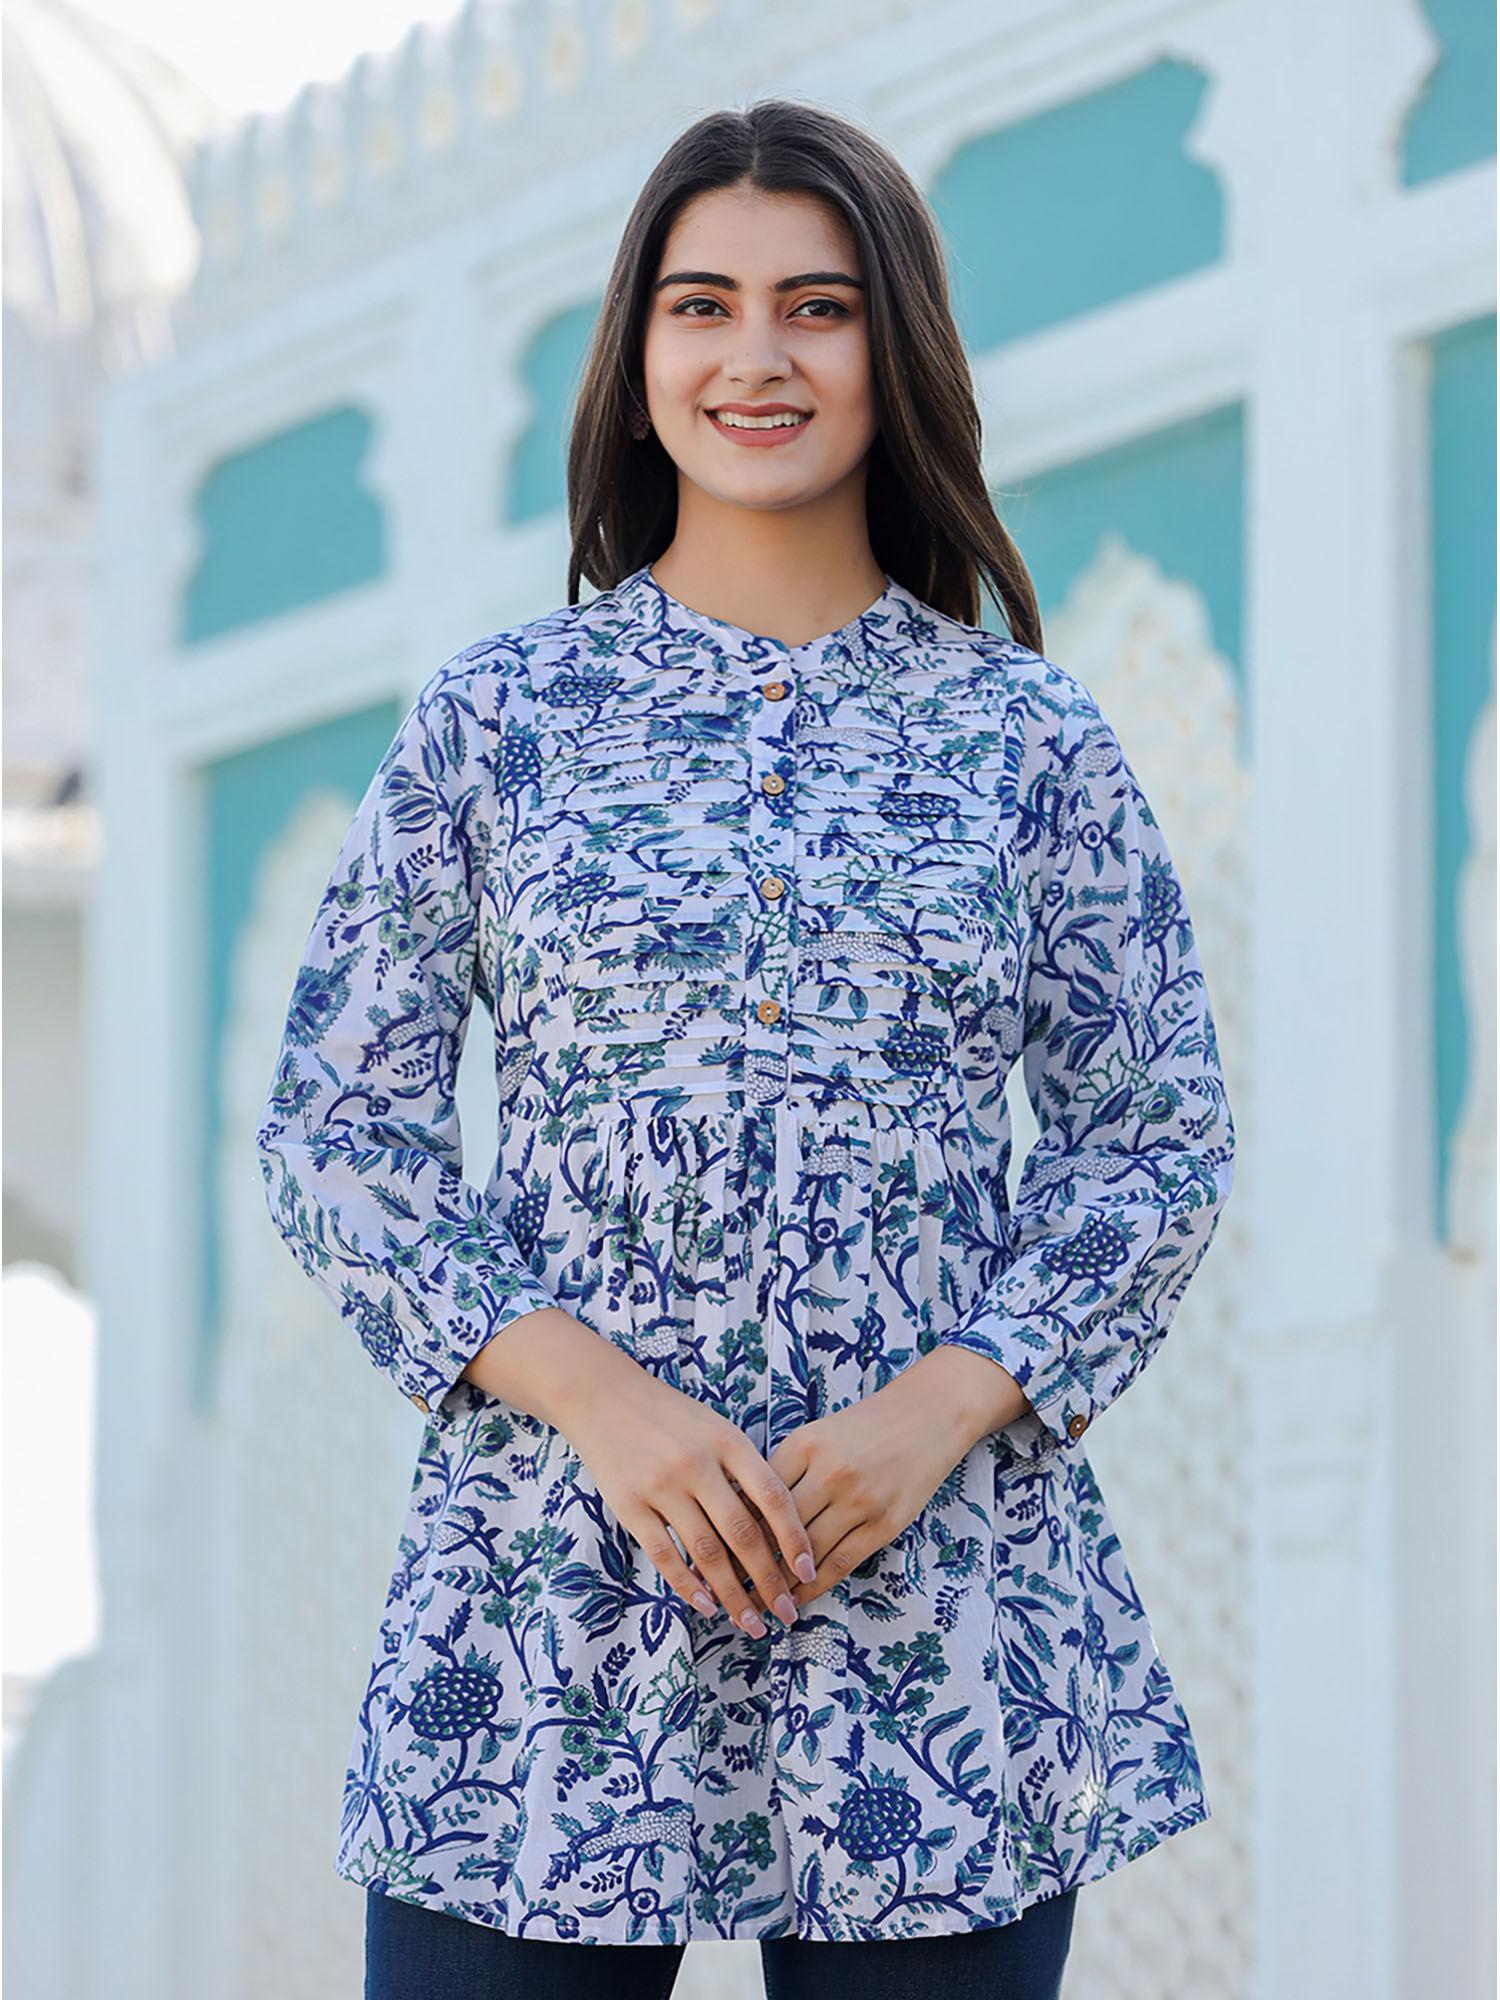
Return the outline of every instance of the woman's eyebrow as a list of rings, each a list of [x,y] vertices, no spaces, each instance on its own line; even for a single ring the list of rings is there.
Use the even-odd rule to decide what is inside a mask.
[[[771,289],[778,294],[811,285],[842,285],[862,291],[866,288],[861,279],[840,271],[820,271],[789,276],[775,282]],[[740,290],[739,282],[729,275],[705,270],[681,270],[664,275],[654,282],[653,291],[659,291],[675,284],[706,284],[734,291]]]

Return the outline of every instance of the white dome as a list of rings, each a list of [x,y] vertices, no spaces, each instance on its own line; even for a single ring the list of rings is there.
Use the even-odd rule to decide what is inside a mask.
[[[98,634],[93,533],[93,468],[100,397],[107,380],[171,351],[173,305],[191,280],[198,239],[184,185],[189,158],[201,139],[231,120],[172,65],[68,0],[4,0],[3,29],[3,401],[0,418],[5,437],[4,683],[7,898],[53,899],[94,856],[97,830],[88,777],[93,759]]]
[[[3,19],[3,292],[6,309],[41,337],[87,333],[107,373],[160,353],[168,331],[166,308],[188,283],[197,258],[197,238],[184,187],[184,171],[198,142],[233,121],[172,64],[69,0],[6,0]]]

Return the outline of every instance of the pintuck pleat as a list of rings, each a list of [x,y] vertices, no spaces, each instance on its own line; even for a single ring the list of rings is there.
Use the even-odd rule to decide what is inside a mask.
[[[656,1091],[740,1081],[744,1068],[737,1042],[747,949],[742,852],[747,821],[740,729],[727,696],[662,713],[651,708],[649,686],[621,693],[604,724],[594,717],[552,732],[547,770],[550,805],[545,830],[576,1031],[582,1047],[604,1051],[622,1084],[648,1075]]]

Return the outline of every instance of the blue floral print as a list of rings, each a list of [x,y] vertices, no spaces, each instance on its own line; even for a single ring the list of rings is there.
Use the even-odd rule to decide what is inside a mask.
[[[445,660],[416,697],[353,819],[308,939],[257,1141],[269,1211],[292,1253],[349,1322],[369,1358],[426,1416],[397,1557],[352,1745],[335,1868],[353,1882],[522,1935],[587,1943],[771,1937],[902,1938],[987,1927],[1131,1860],[1210,1813],[1194,1743],[1080,1440],[1156,1352],[1230,1194],[1234,1140],[1202,965],[1164,836],[1095,698],[1068,672],[1018,643],[939,613],[888,574],[877,602],[838,631],[795,648],[693,610],[667,594],[646,565],[591,599],[492,635]],[[460,1371],[502,1326],[559,1304],[665,1380],[727,1415],[767,1455],[795,1428],[872,1393],[941,1341],[991,1357],[1025,1387],[1033,1407],[974,1446],[896,1540],[761,1641],[682,1604],[610,1511],[563,1434],[478,1389]],[[454,1077],[476,997],[493,1024],[500,1126],[483,1193],[464,1180]],[[1010,1202],[1006,1077],[1018,1060],[1039,1127]]]

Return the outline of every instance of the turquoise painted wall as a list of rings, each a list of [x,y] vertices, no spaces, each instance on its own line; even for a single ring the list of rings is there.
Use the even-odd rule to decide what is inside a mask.
[[[1245,467],[1243,410],[1236,405],[1143,436],[1110,450],[1051,468],[1024,484],[998,490],[994,502],[1033,576],[1042,613],[1045,645],[1048,614],[1061,608],[1075,580],[1093,558],[1103,534],[1112,531],[1131,549],[1155,560],[1169,579],[1189,584],[1205,603],[1213,643],[1229,664],[1238,687],[1242,759],[1250,761],[1250,707],[1245,681],[1243,638]],[[986,609],[986,622],[1004,630],[998,615]]]
[[[196,495],[195,522],[202,552],[181,599],[178,642],[188,647],[380,578],[387,563],[385,526],[379,502],[361,483],[374,435],[373,421],[365,411],[351,406],[328,411],[224,459],[206,475]]]
[[[1127,79],[964,143],[936,176],[928,194],[944,235],[955,315],[966,346],[976,353],[1214,265],[1225,253],[1223,193],[1215,175],[1183,150],[1187,133],[1199,114],[1209,78],[1180,61],[1163,60]]]
[[[1463,778],[1472,725],[1494,687],[1490,649],[1496,611],[1496,320],[1494,314],[1449,330],[1431,343],[1430,408],[1432,735],[1432,986],[1433,994],[1434,1234],[1444,1238],[1450,1148],[1468,1079],[1471,1025],[1462,993],[1457,901],[1459,878],[1469,848]]]
[[[1407,120],[1400,142],[1399,181],[1412,187],[1495,156],[1497,30],[1494,0],[1425,0],[1425,13],[1442,52]]]
[[[389,700],[218,760],[199,772],[205,845],[203,935],[207,1016],[203,1053],[200,1188],[203,1192],[200,1222],[202,1293],[193,1389],[196,1408],[207,1410],[214,1396],[222,1289],[219,1222],[214,1173],[222,1132],[222,1068],[235,948],[250,914],[260,866],[309,792],[329,786],[348,797],[351,815],[391,742],[405,712],[402,702]],[[248,1151],[239,1166],[257,1201],[261,1200],[256,1159]],[[294,956],[287,964],[282,1012],[290,1000],[298,965]],[[306,911],[303,937],[313,924],[315,906]],[[327,856],[330,875],[337,857],[336,849]]]
[[[538,331],[526,350],[519,371],[535,413],[502,471],[498,524],[504,528],[566,507],[566,453],[587,347],[602,304],[602,295],[557,315]]]

